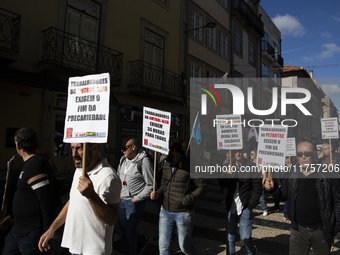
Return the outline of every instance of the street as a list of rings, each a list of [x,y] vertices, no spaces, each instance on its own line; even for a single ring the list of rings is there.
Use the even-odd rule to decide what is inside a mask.
[[[209,255],[226,254],[225,247],[225,206],[222,202],[223,196],[216,180],[212,180],[207,179],[208,187],[208,191],[206,195],[196,202],[195,213],[195,224],[193,232],[193,245],[200,254]],[[268,216],[263,216],[260,204],[253,210],[254,215],[252,236],[257,247],[259,255],[267,255],[271,254],[280,255],[285,255],[289,254],[290,221],[285,219],[283,215],[283,202],[280,203],[280,212],[269,212]],[[148,201],[144,211],[139,229],[140,232],[150,237],[150,243],[146,246],[143,255],[154,255],[159,254],[158,249],[158,240],[156,240],[158,233],[158,217],[156,205],[154,201]],[[51,242],[52,255],[68,254],[60,248],[60,238]],[[119,255],[123,254],[125,244],[124,240],[120,240],[114,243],[113,255]],[[340,235],[338,234],[335,239],[335,243],[332,248],[332,255],[340,255]],[[246,250],[241,241],[237,241],[236,246],[237,255],[247,254]],[[181,254],[178,244],[176,239],[173,239],[171,248],[173,254]],[[270,196],[266,202],[269,208],[275,206]]]

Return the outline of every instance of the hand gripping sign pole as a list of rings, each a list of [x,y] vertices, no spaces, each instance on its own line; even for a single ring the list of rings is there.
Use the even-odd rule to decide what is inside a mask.
[[[6,217],[8,202],[10,190],[11,184],[12,175],[14,162],[15,156],[13,156],[7,163],[7,170],[5,187],[3,199],[2,205],[2,209],[3,215],[2,214],[3,219]]]

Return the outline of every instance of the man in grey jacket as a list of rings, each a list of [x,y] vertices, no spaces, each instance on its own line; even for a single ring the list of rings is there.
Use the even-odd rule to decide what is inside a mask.
[[[118,221],[116,225],[117,230],[125,233],[126,239],[126,247],[125,254],[130,255],[140,254],[143,250],[148,242],[149,238],[138,233],[137,228],[139,226],[141,217],[145,206],[146,200],[153,188],[153,169],[151,161],[147,156],[147,154],[139,148],[139,145],[135,138],[127,138],[123,140],[121,152],[122,151],[124,155],[121,159],[118,168],[118,174],[122,182],[121,198],[120,199]]]

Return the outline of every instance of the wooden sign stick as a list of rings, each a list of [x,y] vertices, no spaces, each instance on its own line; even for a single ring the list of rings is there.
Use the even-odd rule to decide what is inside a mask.
[[[2,206],[3,218],[2,218],[3,220],[6,216],[8,203],[10,192],[11,187],[11,183],[13,168],[15,156],[13,156],[7,163],[7,170],[5,186],[4,194],[3,199]]]
[[[82,176],[85,176],[86,172],[86,143],[83,143],[83,151],[82,166]]]
[[[157,153],[158,152],[154,151],[154,174],[153,187],[153,191],[156,191],[156,168],[157,160],[156,155],[157,157]]]

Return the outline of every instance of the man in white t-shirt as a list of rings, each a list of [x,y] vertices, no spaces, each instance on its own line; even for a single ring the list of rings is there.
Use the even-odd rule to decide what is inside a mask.
[[[82,168],[83,148],[81,143],[71,143],[72,154],[76,168],[70,193],[70,198],[58,216],[54,221],[51,226],[41,237],[38,246],[41,251],[50,249],[48,241],[55,236],[55,231],[65,223],[64,233],[61,246],[68,248],[71,254],[94,255],[110,255],[112,251],[112,237],[113,229],[118,217],[119,204],[121,188],[121,182],[115,170],[108,164],[106,159],[101,158],[99,151],[98,144],[88,144],[86,158],[86,176],[82,176]]]

